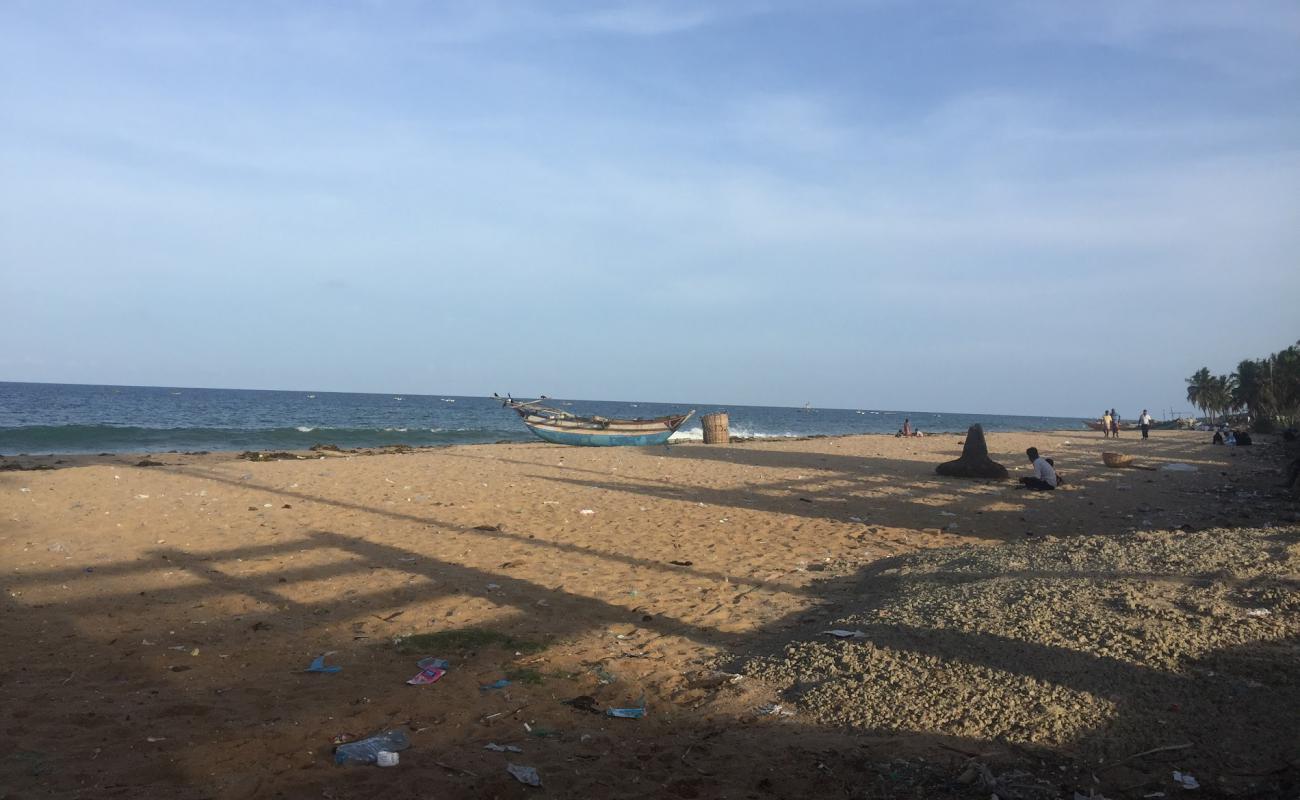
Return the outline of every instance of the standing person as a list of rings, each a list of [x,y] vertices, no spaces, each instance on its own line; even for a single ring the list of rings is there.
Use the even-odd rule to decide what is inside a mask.
[[[1143,410],[1139,418],[1139,423],[1141,430],[1141,439],[1145,442],[1148,438],[1150,429],[1152,422],[1152,418],[1146,409]]]
[[[1114,438],[1119,439],[1120,423],[1120,419],[1115,409],[1112,408],[1110,412],[1111,424],[1111,432]]]
[[[1102,427],[1104,438],[1109,438],[1112,428],[1112,418],[1110,413],[1108,410],[1104,410],[1102,418]]]
[[[1045,458],[1041,457],[1036,447],[1029,447],[1025,452],[1036,473],[1033,477],[1021,477],[1020,482],[1025,488],[1048,491],[1055,490],[1058,484],[1058,477],[1053,465]]]
[[[905,437],[912,437],[912,429],[910,423],[910,418],[905,418],[902,428],[902,435]]]

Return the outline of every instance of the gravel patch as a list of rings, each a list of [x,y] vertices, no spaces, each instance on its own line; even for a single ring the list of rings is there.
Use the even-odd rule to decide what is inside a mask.
[[[874,733],[928,733],[1042,748],[1095,766],[1172,743],[1192,745],[1173,754],[1186,769],[1230,782],[1300,765],[1300,562],[1300,527],[1140,532],[1126,535],[1036,539],[1004,546],[947,548],[891,560],[870,571],[848,613],[774,652],[749,658],[740,670],[776,688],[802,718]],[[861,637],[837,640],[818,632],[828,628],[861,631]]]

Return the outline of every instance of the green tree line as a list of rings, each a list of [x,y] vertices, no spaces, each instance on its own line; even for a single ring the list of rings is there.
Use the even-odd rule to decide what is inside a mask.
[[[1242,360],[1231,374],[1214,375],[1204,366],[1187,379],[1187,400],[1212,419],[1235,412],[1247,412],[1256,430],[1269,430],[1275,427],[1293,427],[1300,416],[1300,341],[1292,346],[1263,358]]]

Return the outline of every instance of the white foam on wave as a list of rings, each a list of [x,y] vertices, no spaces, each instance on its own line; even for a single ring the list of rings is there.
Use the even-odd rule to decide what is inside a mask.
[[[779,433],[758,431],[742,426],[731,426],[729,432],[731,438],[741,438],[745,439],[756,438],[797,438],[800,434],[788,431]],[[677,431],[670,437],[670,441],[703,441],[703,427],[696,427]]]
[[[316,429],[313,427],[303,426],[299,426],[295,428],[297,431],[305,433],[314,431]]]

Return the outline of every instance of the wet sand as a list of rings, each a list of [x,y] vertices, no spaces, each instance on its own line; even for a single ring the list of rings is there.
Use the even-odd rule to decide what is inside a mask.
[[[1035,659],[1021,662],[999,642],[977,636],[924,645],[893,635],[880,646],[925,653],[927,663],[873,661],[870,674],[978,662],[988,683],[1010,680],[1042,685],[1045,696],[1077,699],[1080,714],[1015,710],[1019,734],[995,725],[955,726],[924,692],[908,695],[917,713],[839,716],[818,712],[836,692],[809,695],[779,670],[750,668],[833,625],[854,623],[854,604],[893,580],[886,573],[935,548],[1026,548],[1040,542],[1116,540],[1141,530],[1177,539],[1211,527],[1260,531],[1240,544],[1244,554],[1283,564],[1257,574],[1280,592],[1266,626],[1232,643],[1294,642],[1300,615],[1295,599],[1295,505],[1270,494],[1279,455],[1272,444],[1236,449],[1210,447],[1203,433],[1156,432],[1149,443],[1082,432],[989,435],[990,453],[1019,476],[1031,474],[1022,452],[1031,444],[1054,458],[1068,485],[1056,493],[1024,492],[1002,483],[937,478],[933,466],[960,454],[960,437],[856,437],[643,448],[581,449],[540,444],[455,447],[398,454],[252,462],[221,454],[131,456],[5,459],[24,470],[0,471],[0,567],[3,571],[3,758],[0,779],[9,796],[126,797],[521,797],[534,792],[506,774],[506,761],[537,767],[551,797],[967,796],[971,758],[995,771],[1037,765],[1074,781],[1087,759],[1115,757],[1094,743],[1122,721],[1121,748],[1139,744],[1124,697],[1106,697],[1075,654],[1103,644],[1063,645],[1059,630],[1078,622],[1041,623]],[[413,742],[395,769],[332,766],[333,737],[402,725]],[[611,719],[560,703],[583,694],[601,708],[647,703],[645,720]],[[1103,448],[1130,453],[1149,466],[1185,463],[1196,471],[1111,470],[1100,464]],[[421,655],[447,657],[453,668],[433,686],[406,686]],[[425,652],[401,637],[471,629],[489,633],[441,641]],[[1164,769],[1139,760],[1121,772],[1147,792]],[[1167,574],[1214,583],[1214,572],[1190,557]],[[303,673],[312,658],[326,653],[338,674]],[[1115,581],[1114,558],[1087,578],[1092,586]],[[1174,753],[1223,770],[1221,753]],[[978,713],[996,716],[1012,701],[991,696]],[[1137,600],[1132,614],[1157,619],[1166,611]],[[908,625],[940,629],[942,616],[919,614]],[[1178,678],[1183,663],[1174,657],[1151,667]],[[1297,733],[1291,718],[1265,731],[1275,738]],[[521,755],[485,751],[489,742],[519,745]],[[1293,683],[1280,669],[1249,680]],[[1111,771],[1098,785],[1124,797]],[[502,690],[479,688],[502,677],[513,682]],[[1010,569],[1000,581],[1031,580]]]

